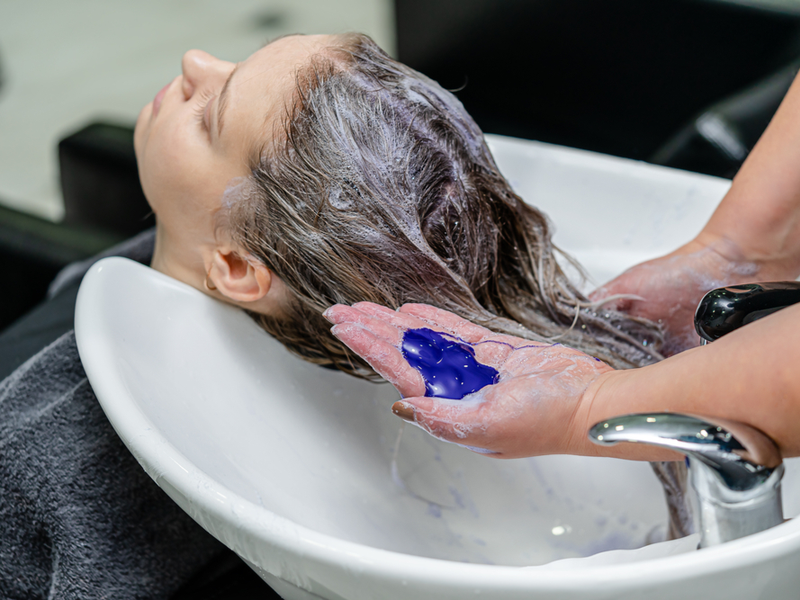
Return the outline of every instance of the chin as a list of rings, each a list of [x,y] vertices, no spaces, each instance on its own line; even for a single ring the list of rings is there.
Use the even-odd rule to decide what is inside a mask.
[[[140,112],[140,116],[137,122],[134,131],[134,149],[136,158],[139,180],[146,199],[154,213],[156,212],[147,189],[148,187],[143,176],[143,166],[144,162],[143,153],[143,143],[142,136],[144,135],[143,131],[144,127],[141,125],[142,117]]]
[[[141,138],[144,134],[144,131],[150,115],[152,114],[152,101],[142,108],[138,116],[134,129],[134,148],[138,159],[142,142]]]

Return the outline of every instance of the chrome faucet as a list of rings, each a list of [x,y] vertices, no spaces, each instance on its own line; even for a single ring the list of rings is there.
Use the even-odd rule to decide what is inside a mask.
[[[762,432],[743,423],[682,414],[658,413],[620,416],[595,425],[589,432],[590,440],[602,445],[611,445],[621,442],[643,443],[676,451],[686,456],[691,486],[691,505],[695,531],[701,534],[700,547],[712,546],[767,529],[783,522],[780,487],[784,469],[780,452],[774,442]],[[800,282],[772,282],[739,285],[716,289],[707,293],[699,304],[695,316],[695,328],[704,345],[738,328],[800,301]]]
[[[686,457],[691,485],[690,500],[695,530],[701,535],[700,547],[708,547],[764,530],[783,522],[780,487],[784,469],[779,451],[773,442],[760,431],[741,423],[670,413],[626,415],[596,424],[589,432],[590,440],[602,445],[612,445],[622,442],[637,442],[677,451]]]

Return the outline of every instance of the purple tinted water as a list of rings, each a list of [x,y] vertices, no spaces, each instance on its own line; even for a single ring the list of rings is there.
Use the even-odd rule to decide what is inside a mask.
[[[476,360],[474,350],[468,343],[447,337],[440,333],[426,328],[406,330],[403,338],[402,353],[407,362],[422,375],[426,386],[426,396],[453,399],[459,399],[497,381],[499,374],[497,370]]]

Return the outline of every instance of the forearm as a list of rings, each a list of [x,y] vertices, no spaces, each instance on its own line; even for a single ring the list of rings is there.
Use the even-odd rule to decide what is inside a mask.
[[[800,455],[800,306],[794,306],[747,326],[709,345],[690,350],[648,367],[604,374],[588,391],[576,414],[575,423],[575,454],[604,454],[629,458],[654,458],[651,450],[630,444],[608,449],[592,447],[585,434],[592,425],[611,417],[634,413],[655,412],[675,412],[722,418],[743,422],[761,430],[774,440],[785,457]]]
[[[795,278],[800,272],[800,78],[796,78],[790,89],[767,129],[747,159],[734,180],[731,188],[697,239],[705,245],[713,244],[717,240],[727,240],[735,245],[731,252],[741,251],[741,256],[727,256],[731,261],[746,260],[767,267],[766,272],[774,272],[775,276]],[[722,253],[728,251],[723,244]]]

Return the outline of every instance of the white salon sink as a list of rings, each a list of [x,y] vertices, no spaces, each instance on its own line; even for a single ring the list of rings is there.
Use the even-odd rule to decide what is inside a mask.
[[[645,551],[601,554],[588,559],[549,563],[613,550],[639,548],[658,535],[666,517],[660,488],[646,463],[559,456],[499,462],[435,440],[412,426],[404,429],[394,470],[391,462],[402,422],[388,410],[398,394],[389,386],[371,384],[308,364],[290,355],[243,314],[155,271],[124,259],[110,258],[95,264],[81,286],[76,315],[76,333],[81,357],[93,387],[114,428],[151,477],[202,526],[235,551],[286,599],[416,599],[678,598],[702,590],[703,598],[794,598],[800,582],[800,522],[791,521],[766,532],[717,547],[655,558],[646,555],[677,553],[681,548],[655,543]],[[693,237],[729,186],[726,181],[538,143],[491,136],[490,143],[502,170],[525,199],[543,208],[557,225],[557,243],[580,259],[599,284],[635,262],[660,254]],[[794,461],[789,461],[783,496],[786,517],[800,513],[800,479]]]

